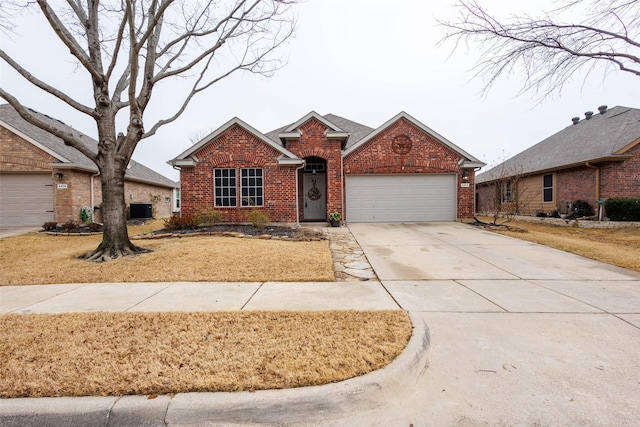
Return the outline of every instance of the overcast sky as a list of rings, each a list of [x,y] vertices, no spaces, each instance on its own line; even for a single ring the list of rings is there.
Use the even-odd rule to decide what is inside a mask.
[[[180,119],[139,144],[133,158],[176,181],[180,174],[165,163],[192,145],[194,135],[203,135],[237,116],[264,133],[297,120],[312,110],[322,114],[332,113],[375,128],[401,111],[405,111],[429,127],[487,164],[492,165],[531,146],[571,124],[571,118],[589,110],[597,112],[598,105],[640,107],[640,79],[614,71],[605,77],[600,69],[587,79],[577,78],[565,87],[561,95],[540,102],[534,95],[517,95],[521,83],[517,75],[502,79],[485,98],[478,95],[484,83],[474,79],[470,70],[480,58],[462,49],[451,54],[452,45],[436,46],[445,31],[436,24],[436,19],[450,19],[455,13],[451,0],[310,0],[297,6],[297,35],[281,52],[288,57],[288,65],[271,78],[239,73],[221,82],[193,101]],[[76,68],[41,16],[25,16],[15,22],[20,35],[11,40],[2,35],[2,48],[41,79],[73,94],[85,102],[92,96],[81,71]],[[2,63],[0,83],[29,107],[59,119],[95,138],[97,134],[94,122],[26,85]],[[534,14],[549,7],[550,1],[482,1],[501,16],[524,11]],[[171,103],[171,95],[152,99],[152,103]]]

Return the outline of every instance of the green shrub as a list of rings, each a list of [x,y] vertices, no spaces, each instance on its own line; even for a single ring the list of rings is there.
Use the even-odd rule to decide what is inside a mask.
[[[613,221],[640,221],[640,198],[610,198],[605,201],[605,210],[608,218]]]
[[[267,213],[260,210],[253,208],[247,215],[247,220],[255,227],[259,229],[263,229],[270,223],[270,219]]]
[[[194,229],[198,228],[198,221],[195,217],[187,215],[173,214],[172,216],[163,220],[165,225],[165,229],[170,231]]]
[[[222,222],[222,215],[217,211],[213,209],[209,208],[205,208],[198,212],[194,217],[198,224],[202,226],[210,226]]]
[[[568,218],[573,219],[586,217],[590,217],[594,215],[594,211],[591,205],[587,202],[583,200],[577,200],[572,203],[572,212]]]

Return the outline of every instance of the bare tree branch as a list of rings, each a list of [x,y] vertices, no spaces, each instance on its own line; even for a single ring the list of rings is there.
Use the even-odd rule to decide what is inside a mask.
[[[78,102],[65,93],[49,85],[35,77],[10,57],[4,50],[0,49],[0,59],[4,60],[11,67],[30,83],[46,92],[47,92],[61,100],[77,110],[83,113],[95,118],[95,113],[93,109]]]
[[[485,82],[483,93],[487,93],[496,81],[504,74],[524,73],[521,92],[542,92],[543,98],[555,92],[561,92],[564,85],[579,71],[592,71],[599,63],[640,77],[640,14],[637,0],[614,0],[607,2],[570,1],[540,19],[527,16],[512,16],[508,22],[501,22],[475,0],[458,0],[459,18],[456,22],[439,21],[447,32],[439,44],[454,40],[454,52],[462,44],[480,46],[481,60],[474,68],[476,77],[482,78]],[[581,11],[590,11],[581,22],[563,22],[562,18],[567,15],[576,20],[579,5]]]

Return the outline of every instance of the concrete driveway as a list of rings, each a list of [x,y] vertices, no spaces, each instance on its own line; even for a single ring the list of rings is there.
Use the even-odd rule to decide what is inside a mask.
[[[430,332],[428,368],[413,387],[384,410],[353,418],[353,424],[368,425],[637,425],[640,413],[640,273],[611,266],[560,251],[496,234],[459,223],[407,223],[403,224],[349,224],[350,228],[386,289],[398,304],[425,322]]]

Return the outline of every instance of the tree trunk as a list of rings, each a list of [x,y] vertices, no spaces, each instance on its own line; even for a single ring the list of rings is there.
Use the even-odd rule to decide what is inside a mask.
[[[94,261],[107,261],[124,256],[151,252],[151,250],[139,247],[130,243],[127,227],[127,218],[124,189],[124,173],[125,167],[121,167],[114,162],[105,162],[105,167],[101,169],[102,203],[101,211],[104,225],[103,230],[103,239],[99,246],[93,251],[83,255],[79,258]]]

